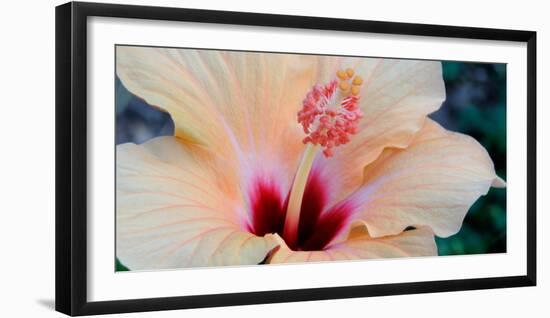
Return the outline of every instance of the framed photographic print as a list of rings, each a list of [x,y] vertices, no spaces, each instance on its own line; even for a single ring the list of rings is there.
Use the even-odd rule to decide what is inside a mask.
[[[481,289],[536,285],[535,127],[536,117],[536,32],[173,8],[72,2],[56,7],[56,310],[71,315],[83,315]]]

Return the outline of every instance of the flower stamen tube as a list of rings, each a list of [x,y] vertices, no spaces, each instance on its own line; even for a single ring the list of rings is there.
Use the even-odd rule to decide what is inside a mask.
[[[302,200],[308,177],[318,151],[322,149],[323,155],[328,158],[334,155],[333,148],[350,142],[350,136],[358,133],[358,124],[363,115],[358,105],[360,88],[364,80],[359,76],[354,77],[355,71],[349,68],[345,70],[337,70],[335,79],[324,85],[317,84],[308,92],[302,104],[302,109],[298,112],[297,116],[306,136],[302,141],[307,145],[304,152],[292,186],[285,218],[284,236],[292,244],[297,238]]]

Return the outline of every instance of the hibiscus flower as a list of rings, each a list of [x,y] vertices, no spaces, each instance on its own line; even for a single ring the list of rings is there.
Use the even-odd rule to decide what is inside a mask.
[[[446,97],[440,62],[391,59],[117,46],[116,73],[128,90],[151,105],[169,113],[175,124],[175,135],[154,138],[140,145],[129,143],[117,145],[116,176],[116,253],[121,262],[132,270],[231,265],[425,256],[438,255],[434,236],[445,237],[458,233],[469,207],[492,187],[504,187],[505,183],[495,173],[493,162],[485,149],[471,137],[446,130],[426,116],[438,109]]]

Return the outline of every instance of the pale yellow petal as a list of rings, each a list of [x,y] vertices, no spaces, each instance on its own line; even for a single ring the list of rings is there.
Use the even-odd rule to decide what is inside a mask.
[[[246,215],[241,194],[232,169],[223,169],[223,162],[196,147],[187,145],[174,137],[159,137],[148,142],[143,145],[125,144],[117,146],[116,192],[116,253],[121,262],[132,270],[158,269],[204,266],[235,265],[250,265],[259,263],[278,243],[273,235],[258,237],[245,230]]]
[[[431,227],[436,235],[446,237],[456,233],[461,227],[464,218],[471,205],[481,196],[486,194],[495,180],[499,180],[495,173],[493,163],[486,150],[474,139],[465,135],[448,131],[433,121],[428,119],[423,128],[406,149],[386,149],[378,159],[364,169],[364,187],[352,195],[354,201],[359,205],[357,218],[366,222],[370,234],[375,237],[398,234],[408,226],[425,225]]]
[[[279,165],[291,175],[294,171],[303,148],[301,141],[304,135],[296,120],[296,115],[306,94],[315,83],[324,84],[336,78],[336,71],[350,67],[364,79],[361,90],[361,107],[364,113],[359,134],[353,137],[351,142],[335,151],[335,155],[328,164],[331,175],[340,177],[341,191],[335,194],[335,199],[342,199],[361,184],[362,168],[376,158],[385,147],[405,147],[420,128],[426,115],[438,109],[445,96],[440,63],[428,61],[265,53],[117,46],[117,73],[123,83],[131,92],[170,113],[176,124],[176,136],[188,141],[202,144],[225,156],[229,160],[248,161]]]
[[[506,186],[506,182],[501,178],[497,176],[495,179],[494,181],[493,179],[492,187],[499,188],[505,188]]]
[[[360,105],[364,115],[360,122],[359,133],[351,138],[349,143],[334,150],[334,156],[325,163],[331,176],[339,176],[340,190],[335,196],[336,201],[342,199],[361,185],[363,176],[362,171],[365,166],[375,160],[385,148],[392,147],[403,148],[409,145],[415,135],[422,127],[427,115],[437,110],[445,99],[445,88],[442,75],[441,62],[432,61],[367,58],[341,58],[336,61],[326,61],[330,65],[338,64],[341,69],[350,67],[354,69],[356,75],[360,75],[364,80],[361,86]],[[329,78],[331,74],[325,70],[331,67],[323,67],[319,77]]]
[[[302,140],[303,134],[296,120],[296,114],[305,95],[312,85],[314,59],[301,55],[205,50],[117,46],[117,74],[128,90],[151,104],[167,111],[175,122],[176,136],[193,143],[199,143],[226,157],[226,160],[238,160],[242,163],[248,160],[260,162],[276,162],[290,170],[295,168],[303,147]]]
[[[403,232],[397,235],[375,238],[371,237],[364,227],[355,227],[347,240],[337,244],[333,244],[321,251],[292,251],[282,242],[272,253],[268,261],[270,264],[281,263],[296,263],[311,262],[352,260],[407,257],[432,256],[437,256],[437,247],[435,243],[433,232],[428,227],[423,227]]]

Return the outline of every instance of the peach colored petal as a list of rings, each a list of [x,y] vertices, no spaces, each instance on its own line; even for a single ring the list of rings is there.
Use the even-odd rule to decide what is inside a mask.
[[[324,250],[320,251],[291,251],[281,239],[279,247],[275,248],[268,259],[268,263],[295,263],[328,261],[388,258],[428,256],[437,256],[437,249],[434,238],[433,232],[427,227],[421,227],[416,229],[403,232],[397,235],[375,238],[371,237],[364,227],[356,227],[352,231],[347,239],[337,244],[333,244]]]
[[[320,158],[331,176],[338,176],[340,192],[335,193],[334,201],[342,199],[355,190],[361,185],[363,176],[362,171],[365,166],[375,160],[385,148],[392,147],[403,148],[409,145],[415,135],[422,127],[427,115],[437,110],[445,99],[445,90],[442,74],[441,63],[433,61],[411,60],[364,58],[341,58],[336,61],[325,61],[329,64],[337,64],[338,68],[344,69],[349,67],[355,69],[355,74],[362,76],[364,80],[361,90],[360,103],[364,116],[359,124],[361,128],[358,134],[352,137],[350,142],[343,146],[336,148],[334,157],[327,160]],[[319,72],[319,77],[326,81],[331,75],[324,66]],[[325,57],[320,57],[320,61],[324,61]]]
[[[505,188],[506,186],[506,182],[501,178],[497,176],[493,182],[492,185],[492,187],[499,188]]]
[[[495,173],[493,163],[486,150],[474,139],[465,135],[448,131],[428,118],[423,128],[406,149],[386,149],[378,159],[364,169],[364,186],[350,197],[358,206],[356,217],[366,222],[370,234],[375,237],[398,234],[408,226],[425,225],[431,227],[436,235],[446,237],[456,233],[460,228],[464,218],[471,205],[482,195],[486,194],[493,183],[501,180]]]
[[[189,142],[205,145],[228,160],[238,160],[240,165],[275,162],[293,173],[304,145],[300,142],[304,136],[296,120],[297,111],[305,94],[312,85],[314,59],[303,55],[271,54],[245,52],[117,46],[117,74],[129,91],[144,99],[150,104],[169,112],[175,123],[176,128],[175,135]]]
[[[291,179],[303,148],[301,141],[304,135],[296,120],[296,115],[306,94],[314,84],[327,82],[335,78],[335,72],[339,69],[351,67],[365,79],[361,93],[361,105],[364,115],[361,132],[348,144],[336,150],[336,155],[326,164],[330,174],[341,179],[340,191],[334,195],[337,201],[361,185],[363,167],[374,160],[385,147],[405,147],[420,128],[426,115],[438,109],[445,96],[440,63],[429,61],[263,53],[117,46],[117,74],[128,89],[151,104],[159,107],[170,113],[176,124],[176,136],[190,142],[203,144],[229,159],[238,161],[242,171],[259,164],[276,165],[287,171],[287,183]]]
[[[116,253],[121,262],[133,270],[229,265],[258,264],[278,244],[274,236],[269,234],[263,237],[258,237],[244,230],[243,224],[245,217],[243,197],[236,185],[233,169],[223,169],[223,163],[199,148],[185,144],[175,137],[160,137],[151,140],[143,145],[125,144],[117,146],[116,186],[117,190],[116,207]]]

